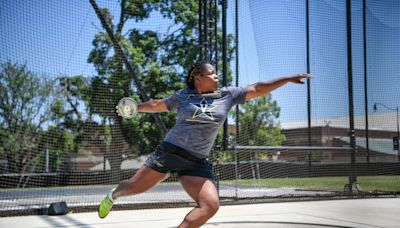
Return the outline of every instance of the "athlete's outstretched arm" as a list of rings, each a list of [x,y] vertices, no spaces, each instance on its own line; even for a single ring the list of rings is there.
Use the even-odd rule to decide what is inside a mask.
[[[305,83],[301,80],[306,78],[310,78],[313,76],[310,74],[294,74],[296,75],[287,76],[262,82],[258,82],[247,86],[247,90],[246,101],[260,96],[264,96],[266,94],[282,86],[289,82],[292,82],[298,84],[303,84]]]
[[[163,99],[151,99],[148,101],[144,102],[140,104],[138,104],[138,112],[154,113],[161,112],[167,112],[169,111]]]

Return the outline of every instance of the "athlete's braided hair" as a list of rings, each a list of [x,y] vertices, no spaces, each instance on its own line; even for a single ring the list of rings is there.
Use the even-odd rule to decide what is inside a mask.
[[[201,72],[207,64],[211,64],[212,66],[212,63],[208,62],[200,62],[192,65],[188,72],[186,79],[186,83],[187,85],[190,89],[194,89],[195,85],[194,84],[195,79],[194,81],[195,76],[197,76],[201,74]]]

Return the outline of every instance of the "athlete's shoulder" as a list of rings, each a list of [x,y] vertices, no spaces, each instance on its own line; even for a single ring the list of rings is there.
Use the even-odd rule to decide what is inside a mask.
[[[181,89],[175,92],[175,94],[179,96],[183,95],[187,95],[195,93],[194,92],[192,89],[188,88],[184,88],[182,89]]]
[[[170,97],[173,98],[177,99],[181,98],[186,97],[193,92],[191,92],[191,89],[187,88],[182,88],[184,89],[180,89],[174,92]]]
[[[242,87],[232,86],[225,86],[220,88],[221,93],[230,93],[235,92],[239,90],[243,90],[243,88]]]

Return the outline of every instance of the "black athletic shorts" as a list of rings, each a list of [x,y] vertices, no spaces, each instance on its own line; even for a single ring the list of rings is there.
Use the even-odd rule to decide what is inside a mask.
[[[151,168],[158,172],[165,173],[172,173],[176,172],[178,175],[178,177],[185,176],[195,176],[204,177],[209,179],[214,180],[214,177],[212,173],[212,166],[206,157],[205,159],[199,158],[193,155],[188,151],[173,144],[167,142],[163,142],[159,144],[154,152],[152,152],[145,162],[146,166]]]

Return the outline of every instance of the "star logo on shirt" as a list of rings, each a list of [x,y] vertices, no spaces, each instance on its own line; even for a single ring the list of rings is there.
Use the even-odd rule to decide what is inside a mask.
[[[199,103],[189,103],[197,107],[192,117],[192,119],[194,119],[198,117],[205,117],[211,120],[215,120],[214,119],[213,115],[212,110],[217,107],[211,103],[210,105],[204,97]]]

